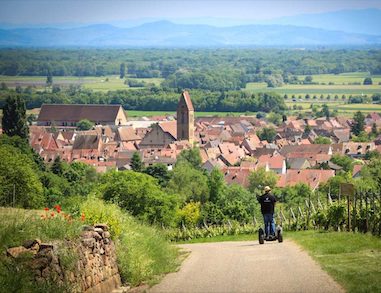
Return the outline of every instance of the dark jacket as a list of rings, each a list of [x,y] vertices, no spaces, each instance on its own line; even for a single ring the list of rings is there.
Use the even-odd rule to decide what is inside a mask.
[[[262,195],[257,198],[259,203],[261,204],[261,210],[262,214],[274,214],[274,209],[276,200],[275,196],[269,192]]]

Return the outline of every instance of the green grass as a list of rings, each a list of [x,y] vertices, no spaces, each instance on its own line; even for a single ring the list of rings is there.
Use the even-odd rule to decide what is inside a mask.
[[[292,232],[286,233],[285,238],[290,238],[307,250],[310,255],[339,283],[349,292],[380,292],[381,284],[381,239],[370,235],[366,235],[358,233],[334,232],[301,231],[299,232]]]
[[[94,77],[85,77],[65,76],[53,77],[53,84],[59,85],[67,88],[70,84],[79,85],[86,89],[90,89],[96,91],[110,91],[132,89],[132,90],[137,88],[130,88],[128,85],[124,84],[124,79],[120,79],[118,75],[108,75],[110,76]],[[46,76],[5,76],[1,75],[0,78],[0,83],[5,82],[9,87],[13,88],[19,85],[23,87],[30,86],[36,89],[40,89],[45,88],[46,84]],[[130,78],[139,81],[143,81],[147,83],[152,83],[158,86],[165,79],[159,78]]]

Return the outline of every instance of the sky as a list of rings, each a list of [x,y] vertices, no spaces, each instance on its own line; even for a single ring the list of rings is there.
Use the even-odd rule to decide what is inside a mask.
[[[310,13],[317,13],[349,9],[359,9],[376,8],[381,9],[381,0],[375,0],[247,0],[129,0],[0,0],[0,23],[17,25],[74,24],[101,23],[109,23],[126,25],[134,23],[138,20],[165,19],[184,23],[197,22],[204,22],[204,18],[214,18],[229,19],[244,23],[253,23],[286,16]]]

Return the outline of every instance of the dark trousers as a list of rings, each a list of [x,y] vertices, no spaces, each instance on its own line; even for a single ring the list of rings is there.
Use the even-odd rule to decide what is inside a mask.
[[[275,221],[273,215],[274,214],[263,214],[264,221],[265,227],[265,232],[266,236],[273,235],[275,235]]]

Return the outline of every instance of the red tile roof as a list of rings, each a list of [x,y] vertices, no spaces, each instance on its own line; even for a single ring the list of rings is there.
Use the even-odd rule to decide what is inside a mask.
[[[335,174],[335,170],[326,170],[306,169],[301,170],[287,170],[287,174],[281,175],[280,174],[277,185],[279,187],[291,186],[295,185],[299,183],[305,183],[310,186],[313,190],[317,188],[319,184],[327,182],[329,178],[333,177]]]

